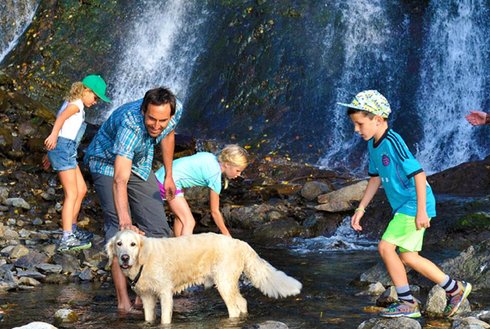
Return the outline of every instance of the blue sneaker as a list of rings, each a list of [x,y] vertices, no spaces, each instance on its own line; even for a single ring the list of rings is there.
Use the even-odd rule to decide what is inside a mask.
[[[417,302],[413,303],[405,302],[401,301],[397,301],[386,308],[385,310],[381,311],[379,315],[382,317],[393,318],[397,317],[401,317],[418,318],[422,316],[419,309],[419,305]]]
[[[74,234],[70,234],[67,238],[62,238],[59,243],[57,249],[58,252],[63,252],[73,250],[82,250],[87,249],[91,247],[91,242],[89,241],[82,241],[76,238]]]
[[[459,308],[470,293],[472,289],[472,285],[471,284],[464,281],[457,281],[457,283],[460,289],[460,291],[456,294],[452,296],[448,295],[447,298],[448,302],[446,307],[444,311],[444,316],[449,317],[453,316],[457,312]]]
[[[82,229],[77,226],[72,232],[78,240],[83,241],[89,241],[93,239],[93,233],[90,232]]]

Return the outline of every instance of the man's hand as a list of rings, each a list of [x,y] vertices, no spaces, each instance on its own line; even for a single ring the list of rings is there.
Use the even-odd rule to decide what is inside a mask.
[[[131,223],[121,223],[120,221],[119,228],[120,231],[125,230],[131,230],[141,235],[145,235],[145,233]]]

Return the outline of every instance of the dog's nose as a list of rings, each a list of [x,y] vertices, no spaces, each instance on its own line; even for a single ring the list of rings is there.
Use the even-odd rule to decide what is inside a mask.
[[[125,262],[129,261],[129,255],[125,254],[124,254],[122,255],[121,256],[121,260]]]

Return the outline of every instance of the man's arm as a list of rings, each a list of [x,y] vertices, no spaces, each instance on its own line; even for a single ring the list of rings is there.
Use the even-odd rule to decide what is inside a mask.
[[[129,179],[131,174],[132,160],[129,159],[119,155],[117,155],[114,164],[114,173],[113,190],[114,202],[116,210],[117,215],[119,220],[119,230],[129,229],[141,233],[139,229],[132,225],[131,215],[130,215],[128,198],[127,187]]]
[[[166,196],[167,200],[172,200],[175,196],[176,187],[172,175],[172,165],[174,153],[175,145],[175,133],[176,132],[172,131],[160,141],[160,145],[162,150],[164,169],[165,167],[165,174],[164,187],[166,192]]]

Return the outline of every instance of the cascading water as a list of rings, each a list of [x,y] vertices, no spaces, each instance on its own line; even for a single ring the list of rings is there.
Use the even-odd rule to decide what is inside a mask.
[[[370,240],[354,231],[351,227],[351,217],[346,217],[331,237],[327,237],[321,236],[307,239],[299,238],[295,238],[293,245],[291,248],[294,252],[302,254],[313,252],[317,253],[328,252],[337,252],[359,250],[376,250],[378,241]]]
[[[4,0],[0,2],[0,64],[7,54],[14,48],[17,43],[18,38],[22,35],[31,22],[38,7],[38,0]]]
[[[135,16],[124,43],[120,61],[109,80],[113,107],[107,114],[123,103],[141,98],[147,90],[159,86],[165,86],[170,88],[182,102],[186,96],[187,87],[195,60],[202,48],[200,44],[202,40],[199,29],[206,20],[207,12],[197,1],[173,0],[164,1],[156,0],[148,0],[139,4],[139,15]]]
[[[350,158],[350,154],[360,154],[364,152],[353,152],[353,149],[365,146],[361,139],[353,132],[352,124],[347,119],[345,108],[338,106],[335,102],[349,102],[357,92],[366,89],[378,89],[387,96],[395,95],[401,80],[401,72],[404,66],[403,57],[399,55],[404,52],[398,40],[406,38],[406,21],[396,27],[388,14],[389,9],[386,0],[365,0],[361,1],[353,0],[342,6],[341,11],[344,23],[343,29],[337,31],[342,37],[344,60],[342,73],[335,88],[335,101],[327,111],[331,113],[333,128],[330,132],[327,142],[329,146],[327,153],[320,159],[319,165],[330,168],[343,167],[351,168],[366,162],[365,153],[353,163]],[[391,97],[393,106],[398,107],[397,98]],[[330,51],[331,44],[325,43],[326,51]],[[326,56],[325,60],[327,66],[329,56]]]
[[[418,146],[418,156],[421,161],[429,165],[429,171],[438,171],[475,158],[484,158],[489,152],[490,142],[488,136],[481,135],[481,129],[470,126],[463,117],[472,109],[481,109],[488,104],[488,86],[490,55],[488,37],[490,30],[489,14],[488,1],[462,0],[440,0],[431,2],[426,18],[428,31],[422,65],[421,80],[417,100],[417,112],[420,116],[424,125],[424,135]]]

